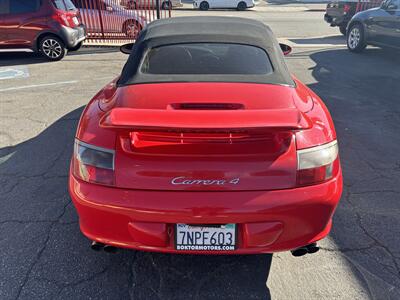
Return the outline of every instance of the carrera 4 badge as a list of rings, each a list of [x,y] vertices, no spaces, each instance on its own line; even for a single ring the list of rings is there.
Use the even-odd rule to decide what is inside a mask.
[[[235,185],[239,184],[240,180],[240,178],[228,179],[189,179],[183,176],[179,177],[176,177],[171,180],[171,184],[174,185]]]

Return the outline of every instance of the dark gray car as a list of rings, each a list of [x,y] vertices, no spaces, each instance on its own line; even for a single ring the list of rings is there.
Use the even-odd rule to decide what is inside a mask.
[[[361,12],[355,15],[350,21],[347,28],[347,45],[349,50],[353,52],[361,52],[368,45],[373,45],[383,47],[392,47],[400,49],[400,0],[387,0],[382,3],[382,6]]]

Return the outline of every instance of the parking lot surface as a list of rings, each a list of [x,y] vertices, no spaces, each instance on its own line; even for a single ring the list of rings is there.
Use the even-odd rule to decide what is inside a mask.
[[[206,256],[170,255],[122,250],[115,254],[91,251],[88,240],[80,234],[77,216],[67,191],[67,176],[77,122],[84,106],[101,87],[118,75],[127,57],[112,48],[92,49],[85,48],[58,63],[48,63],[33,55],[9,54],[0,57],[0,299],[267,299],[400,299],[400,208],[399,204],[400,182],[400,56],[398,52],[372,48],[359,55],[349,53],[344,47],[344,39],[322,22],[322,12],[251,12],[244,12],[249,17],[257,17],[270,24],[280,38],[291,42],[296,51],[287,58],[288,66],[294,75],[307,84],[324,100],[333,116],[337,131],[344,174],[345,191],[334,219],[334,224],[330,237],[321,242],[322,250],[315,254],[296,258],[287,253],[274,254],[272,259],[267,255],[245,256]],[[220,11],[211,13],[232,14],[237,13]],[[312,32],[311,22],[317,31]]]

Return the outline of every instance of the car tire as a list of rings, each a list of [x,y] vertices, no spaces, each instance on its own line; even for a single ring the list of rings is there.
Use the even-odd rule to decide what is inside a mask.
[[[83,43],[84,42],[81,42],[76,45],[76,46],[69,48],[68,49],[69,52],[77,51],[82,47]]]
[[[247,5],[244,1],[240,1],[242,2],[239,2],[237,6],[237,10],[242,11],[246,10],[247,9]]]
[[[204,2],[201,2],[199,8],[201,9],[199,10],[206,11],[209,9],[209,3],[206,1],[202,1]]]
[[[123,25],[122,32],[129,38],[136,38],[141,30],[142,28],[142,26],[135,20],[127,20]]]
[[[68,51],[63,41],[59,38],[55,36],[51,35],[47,36],[46,36],[41,39],[39,45],[39,49],[41,53],[47,60],[52,61],[58,61],[64,58]]]
[[[164,10],[168,10],[172,9],[172,3],[169,1],[164,1],[162,4],[161,8]]]
[[[346,32],[347,26],[346,25],[342,26],[344,25],[340,26],[339,27],[339,31],[340,31],[342,35],[346,36]]]
[[[357,23],[352,25],[349,29],[347,33],[347,45],[348,49],[352,52],[358,53],[363,51],[366,47],[365,37],[364,30],[361,24]]]

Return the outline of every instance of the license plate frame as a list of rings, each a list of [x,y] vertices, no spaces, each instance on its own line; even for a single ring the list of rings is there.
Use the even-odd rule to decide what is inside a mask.
[[[81,24],[80,23],[79,20],[75,15],[72,19],[74,24],[77,25]]]
[[[174,227],[174,246],[176,251],[197,251],[202,252],[206,251],[215,252],[227,252],[236,250],[238,241],[238,228],[237,224],[230,223],[228,224],[191,224],[177,223]],[[184,244],[182,243],[185,238],[184,236],[181,243],[178,239],[182,237],[182,231],[188,234],[189,232],[193,233],[192,238],[193,243]],[[232,239],[232,243],[220,243],[218,241],[218,237],[221,242],[221,232],[223,235],[223,241],[227,240],[228,241],[230,236]],[[204,240],[208,233],[210,242],[204,244]],[[211,238],[213,237],[217,239],[215,244],[211,244]],[[186,237],[186,242],[189,242],[189,237]],[[196,232],[200,232],[200,236],[195,234]]]

